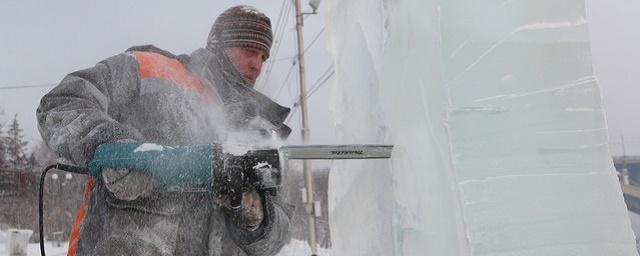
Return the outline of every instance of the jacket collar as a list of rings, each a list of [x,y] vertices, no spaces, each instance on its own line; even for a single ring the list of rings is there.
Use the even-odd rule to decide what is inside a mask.
[[[199,48],[190,55],[190,59],[187,64],[188,69],[204,78],[213,85],[223,101],[229,115],[232,123],[240,127],[248,125],[248,122],[258,117],[266,121],[271,125],[270,129],[278,133],[279,136],[284,139],[290,134],[291,130],[284,122],[290,112],[289,108],[280,105],[270,99],[256,90],[248,86],[225,54],[220,52],[216,53],[204,48]]]

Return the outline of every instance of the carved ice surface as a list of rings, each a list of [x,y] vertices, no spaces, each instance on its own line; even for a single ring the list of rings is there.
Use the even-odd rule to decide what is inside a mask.
[[[592,69],[584,0],[494,0],[474,1],[452,0],[329,0],[324,5],[328,49],[335,58],[336,76],[332,106],[336,120],[337,140],[343,143],[387,143],[395,145],[392,160],[335,161],[329,181],[329,200],[333,255],[582,255],[636,255],[635,242],[607,145],[607,130],[597,81]]]

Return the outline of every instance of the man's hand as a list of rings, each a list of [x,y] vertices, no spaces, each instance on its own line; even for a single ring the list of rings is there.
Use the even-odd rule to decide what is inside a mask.
[[[259,168],[271,167],[278,164],[277,151],[269,150],[250,152],[242,156],[225,155],[222,160],[222,168],[214,172],[214,179],[213,190],[218,202],[223,208],[231,222],[238,227],[247,230],[253,231],[258,229],[264,220],[265,212],[263,183],[264,181]]]
[[[275,150],[259,150],[257,151],[250,151],[246,154],[237,156],[236,155],[226,154],[219,159],[219,167],[214,170],[212,189],[218,200],[221,205],[227,208],[235,209],[240,208],[246,197],[245,193],[260,191],[262,194],[263,184],[263,176],[259,169],[264,165],[271,166],[278,166],[278,152]]]
[[[134,171],[124,168],[114,169],[110,168],[106,168],[102,173],[103,180],[107,189],[116,196],[120,200],[130,201],[150,195],[152,191],[157,185],[157,181],[152,177],[140,172]]]
[[[240,211],[240,221],[239,226],[240,226],[248,230],[255,230],[259,227],[262,222],[264,218],[264,211],[262,199],[261,195],[255,190],[248,192],[244,192],[242,196],[242,203]]]
[[[251,175],[252,171],[245,170],[241,168],[233,168],[229,167],[224,169],[224,173],[219,173],[215,179],[214,190],[217,197],[217,202],[221,205],[233,224],[241,228],[252,231],[257,229],[260,225],[264,217],[264,211],[262,197],[253,184],[257,181],[257,177]]]
[[[264,208],[263,201],[262,197],[258,191],[254,190],[253,191],[243,192],[242,195],[242,201],[238,207],[232,208],[227,206],[222,208],[227,218],[236,226],[245,230],[254,231],[258,229],[262,223],[264,219]]]

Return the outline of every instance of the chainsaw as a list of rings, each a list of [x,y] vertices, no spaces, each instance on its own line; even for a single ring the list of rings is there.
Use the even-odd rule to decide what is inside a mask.
[[[125,169],[139,171],[155,178],[164,191],[198,193],[210,193],[215,194],[220,191],[218,185],[222,184],[221,179],[229,179],[229,175],[236,171],[243,172],[244,182],[258,190],[269,193],[276,193],[282,185],[283,171],[288,160],[315,160],[364,159],[383,159],[390,158],[393,146],[389,145],[307,145],[285,146],[275,149],[248,150],[245,154],[237,155],[225,153],[220,145],[210,144],[172,147],[159,145],[151,143],[127,142],[101,144],[96,148],[93,158],[88,164],[86,168],[58,163],[47,167],[42,173],[41,178],[39,196],[39,221],[41,252],[44,256],[43,229],[43,184],[48,170],[55,169],[80,174],[89,175],[100,182],[103,178],[102,172],[108,169]]]
[[[390,158],[393,146],[379,145],[320,145],[298,146],[284,146],[278,149],[250,150],[243,154],[238,155],[224,153],[221,146],[214,144],[174,147],[165,146],[149,143],[109,143],[98,146],[93,158],[88,165],[88,174],[99,180],[103,178],[101,172],[106,168],[123,168],[142,172],[155,178],[164,189],[169,191],[192,192],[215,192],[215,184],[220,184],[215,179],[221,177],[218,173],[226,173],[231,169],[248,172],[247,176],[256,176],[260,182],[256,188],[261,190],[276,189],[282,185],[282,168],[289,159],[377,159]]]

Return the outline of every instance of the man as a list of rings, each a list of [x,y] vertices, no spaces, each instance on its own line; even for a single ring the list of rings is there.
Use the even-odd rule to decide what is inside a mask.
[[[282,123],[290,110],[273,102],[252,88],[268,56],[272,41],[272,32],[269,18],[254,8],[246,6],[236,6],[225,11],[215,20],[205,49],[199,49],[188,55],[177,56],[152,46],[132,47],[124,53],[108,58],[91,68],[71,73],[54,89],[43,97],[37,112],[40,131],[48,146],[64,158],[77,165],[84,166],[91,161],[97,146],[107,143],[135,141],[170,146],[180,146],[213,143],[225,145],[239,141],[265,145],[274,135],[285,138],[291,130]],[[68,255],[275,255],[289,238],[290,208],[284,205],[278,197],[253,190],[243,191],[240,211],[224,206],[225,199],[213,198],[206,193],[173,192],[159,186],[154,178],[136,170],[122,169],[103,170],[102,179],[91,180],[87,183],[84,200],[72,231]]]

